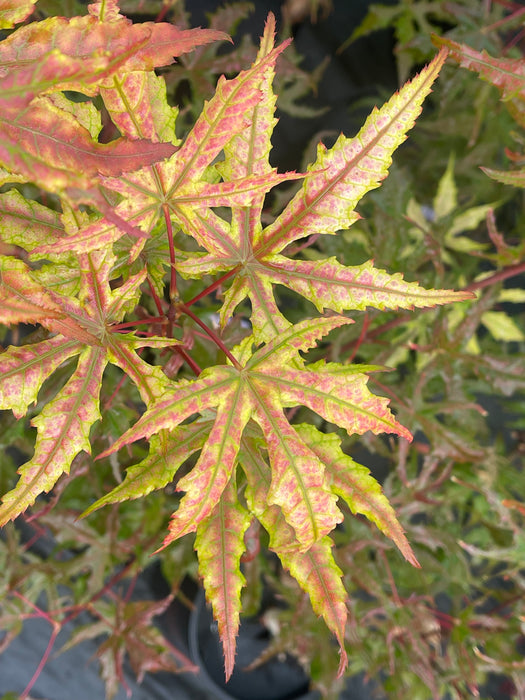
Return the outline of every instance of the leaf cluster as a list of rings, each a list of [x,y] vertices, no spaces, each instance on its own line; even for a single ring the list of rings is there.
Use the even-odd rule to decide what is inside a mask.
[[[522,247],[508,245],[491,223],[495,252],[475,235],[500,198],[477,204],[458,196],[453,157],[448,152],[431,200],[432,216],[416,196],[389,198],[389,182],[365,204],[372,210],[369,222],[361,221],[355,207],[385,179],[394,153],[414,124],[449,52],[460,50],[451,42],[379,109],[374,109],[354,139],[341,135],[330,149],[321,144],[305,173],[279,173],[269,164],[276,98],[272,83],[287,42],[275,47],[275,20],[270,15],[252,64],[238,71],[231,59],[209,95],[219,58],[208,45],[225,39],[225,16],[208,30],[180,28],[164,22],[132,24],[113,1],[90,4],[88,16],[27,21],[0,43],[2,120],[0,219],[0,321],[6,328],[0,360],[0,408],[6,410],[4,439],[30,452],[26,419],[37,432],[33,456],[19,468],[15,486],[12,463],[5,471],[0,519],[3,525],[29,509],[59,535],[67,528],[52,513],[89,516],[82,524],[92,543],[102,536],[105,562],[163,550],[167,571],[188,554],[182,537],[193,533],[199,572],[219,626],[228,678],[233,669],[243,586],[254,577],[254,566],[240,567],[256,521],[263,527],[262,539],[303,591],[340,646],[339,676],[347,666],[348,594],[363,590],[381,606],[375,618],[364,602],[352,604],[350,622],[366,617],[375,631],[366,642],[381,666],[393,668],[422,644],[436,644],[432,604],[422,595],[415,602],[421,627],[410,626],[407,574],[399,573],[399,593],[386,595],[380,583],[391,556],[387,536],[413,566],[419,566],[396,512],[420,547],[437,595],[440,581],[436,562],[452,541],[433,539],[415,525],[427,491],[440,487],[456,463],[476,463],[490,472],[491,449],[474,445],[479,425],[465,409],[479,406],[459,379],[467,373],[510,392],[522,386],[520,356],[512,364],[496,353],[483,355],[478,330],[482,325],[494,341],[522,342],[519,329],[495,303],[506,303],[489,283],[453,293],[467,283],[461,260],[474,253],[504,266],[511,257],[520,265]],[[122,627],[101,650],[110,696],[122,674],[122,656],[132,648],[137,620],[147,623],[162,607],[118,604]],[[182,130],[166,89],[197,64],[184,61],[172,71],[172,58],[183,53],[214,64],[201,84],[208,101],[189,105]],[[398,457],[398,469],[385,488],[352,458],[358,444]],[[295,193],[283,207],[269,215],[266,206],[275,187],[290,180]],[[172,668],[164,649],[155,667],[151,652],[160,640],[141,635],[150,668]],[[434,307],[458,301],[446,317],[435,310],[418,316],[393,312]],[[478,476],[479,503],[492,502],[495,492]],[[32,13],[17,3],[17,14],[1,18],[10,27]],[[440,690],[429,665],[421,677],[436,697]],[[84,603],[95,595],[102,568],[82,592]],[[443,506],[444,516],[460,527],[456,512]],[[16,332],[27,323],[37,330],[23,338]],[[387,640],[388,660],[379,652],[377,639]],[[411,432],[416,434],[416,452],[407,457]],[[393,398],[400,415],[394,417],[384,394]],[[99,633],[108,614],[101,599]],[[387,365],[396,369],[379,380],[377,372]],[[408,218],[402,236],[395,214]],[[415,282],[402,278],[405,260]],[[475,555],[477,544],[466,542],[464,550]],[[473,289],[489,289],[473,302]],[[406,375],[401,397],[394,387]],[[370,435],[389,435],[383,443]],[[365,552],[372,541],[373,561]]]

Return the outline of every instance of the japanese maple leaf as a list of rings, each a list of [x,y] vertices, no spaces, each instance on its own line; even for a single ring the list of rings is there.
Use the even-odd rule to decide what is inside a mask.
[[[272,70],[278,55],[287,46],[286,42],[231,80],[219,79],[214,96],[207,102],[201,115],[178,151],[165,162],[142,168],[118,178],[101,176],[100,181],[106,191],[117,193],[122,200],[111,212],[106,205],[103,209],[104,216],[57,246],[43,244],[37,251],[43,254],[62,251],[84,252],[109,246],[127,233],[139,239],[144,241],[161,216],[169,216],[181,225],[192,218],[194,209],[235,205],[241,207],[249,206],[256,196],[263,195],[277,183],[298,176],[294,174],[278,174],[272,168],[270,172],[249,174],[234,180],[213,183],[208,181],[207,172],[211,164],[234,134],[242,130],[248,122],[250,112],[260,100],[261,77]],[[101,92],[107,108],[119,130],[131,139],[147,139],[154,142],[174,140],[174,113],[167,105],[164,81],[152,73],[138,72],[121,75],[105,83]],[[100,208],[100,199],[93,203]],[[146,93],[151,100],[143,100]]]
[[[155,601],[144,600],[131,602],[118,597],[115,601],[97,600],[93,606],[100,619],[87,626],[80,627],[73,632],[70,639],[60,651],[67,651],[76,645],[85,641],[106,637],[97,649],[97,653],[101,666],[101,674],[104,679],[107,697],[115,697],[121,683],[127,689],[124,667],[126,656],[140,684],[143,680],[145,673],[163,671],[173,673],[198,670],[196,666],[167,640],[153,622],[154,618],[164,613],[174,597],[169,596],[161,600]]]
[[[379,110],[374,110],[357,136],[352,139],[341,136],[330,151],[320,144],[316,162],[309,167],[302,187],[278,218],[264,229],[260,221],[264,197],[259,195],[249,207],[232,207],[231,223],[226,221],[209,208],[198,208],[182,224],[183,230],[194,237],[208,252],[192,254],[178,263],[178,270],[183,276],[193,277],[227,271],[235,273],[221,309],[221,323],[225,324],[239,303],[248,296],[252,309],[251,319],[257,338],[267,340],[287,327],[288,323],[280,312],[273,295],[273,284],[285,285],[313,302],[319,310],[330,309],[337,311],[373,306],[381,309],[423,307],[465,298],[464,294],[443,290],[424,290],[416,283],[406,283],[401,276],[375,269],[370,261],[359,266],[346,267],[333,258],[310,261],[292,259],[282,254],[286,247],[297,240],[316,233],[331,234],[348,227],[360,217],[354,207],[366,192],[377,186],[386,175],[393,151],[403,142],[420,112],[422,103],[445,60],[446,52],[442,50],[427,68],[408,83]],[[221,165],[221,174],[226,182],[254,174],[269,173],[270,138],[274,123],[274,98],[271,89],[272,72],[267,72],[261,84],[263,99],[254,107],[250,125],[225,146],[226,161]],[[273,47],[273,23],[269,21],[258,59]]]
[[[501,98],[512,116],[521,127],[525,126],[525,64],[523,57],[518,59],[493,57],[484,50],[480,52],[467,45],[458,43],[449,39],[433,36],[433,42],[438,45],[445,46],[450,52],[450,57],[457,61],[461,66],[478,73],[481,78],[495,86],[501,92]],[[494,179],[505,184],[525,188],[525,169],[521,168],[513,171],[505,171],[488,168],[481,168],[485,173]],[[511,152],[507,149],[506,153],[509,158],[516,161],[523,162],[523,155]]]
[[[342,645],[344,625],[344,592],[326,537],[344,517],[335,502],[340,494],[355,511],[363,512],[391,536],[412,563],[417,564],[391,507],[381,493],[379,485],[359,468],[346,474],[353,463],[332,441],[325,447],[318,445],[318,434],[290,424],[282,409],[301,404],[353,434],[389,432],[411,439],[410,433],[393,418],[387,400],[369,393],[366,376],[356,367],[329,363],[312,371],[299,355],[332,329],[353,322],[339,315],[302,322],[285,330],[280,336],[253,351],[254,337],[250,337],[234,350],[235,364],[208,368],[194,381],[179,381],[146,411],[139,421],[100,456],[104,456],[140,438],[151,438],[150,456],[129,470],[123,482],[87,510],[86,514],[103,505],[143,495],[172,481],[179,466],[193,453],[201,451],[194,468],[178,482],[177,489],[186,492],[171,520],[163,546],[188,533],[197,531],[196,545],[207,591],[217,617],[225,651],[227,676],[232,671],[243,577],[240,572],[240,558],[244,550],[243,535],[254,514],[270,532],[272,547],[311,595],[317,608]],[[248,483],[246,498],[249,509],[238,499],[236,484],[238,463]],[[184,420],[201,413],[201,418],[183,426]],[[338,593],[335,599],[327,592],[332,589]]]
[[[21,27],[0,43],[0,157],[7,168],[39,184],[45,189],[58,192],[68,187],[87,188],[95,183],[97,175],[115,176],[167,157],[175,151],[171,144],[153,143],[145,137],[136,139],[120,138],[110,143],[99,143],[97,130],[77,118],[75,107],[63,99],[57,104],[56,95],[65,89],[91,96],[98,94],[102,85],[113,80],[117,74],[151,71],[156,67],[172,64],[174,57],[204,43],[228,37],[223,32],[197,29],[182,30],[170,24],[150,22],[135,24],[118,13],[118,2],[113,1],[92,3],[87,16],[73,18],[53,17]],[[94,107],[85,103],[79,111]]]
[[[30,404],[36,401],[42,383],[65,361],[78,355],[78,364],[67,382],[31,422],[38,430],[33,458],[19,468],[20,478],[15,488],[4,496],[0,510],[0,525],[14,518],[32,504],[40,493],[49,491],[62,473],[68,472],[73,459],[82,449],[90,454],[89,430],[100,417],[99,396],[104,368],[109,361],[120,367],[135,383],[144,402],[150,403],[164,391],[167,380],[160,368],[149,366],[134,351],[143,346],[160,346],[178,342],[161,338],[140,338],[133,335],[112,332],[111,325],[122,320],[130,302],[136,302],[146,271],[132,277],[112,292],[109,283],[114,257],[110,251],[82,255],[78,257],[79,297],[64,295],[38,282],[38,273],[31,270],[24,262],[5,256],[0,257],[0,323],[39,323],[54,334],[50,337],[37,343],[8,348],[0,354],[0,409],[11,409],[17,418],[24,416]]]

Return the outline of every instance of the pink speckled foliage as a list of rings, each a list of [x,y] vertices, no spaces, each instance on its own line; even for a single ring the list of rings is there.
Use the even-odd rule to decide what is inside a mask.
[[[331,149],[319,145],[316,160],[304,174],[276,172],[269,163],[276,97],[271,88],[278,58],[287,44],[274,47],[275,21],[270,14],[254,65],[230,79],[222,77],[189,133],[181,142],[175,135],[176,110],[168,104],[165,81],[152,69],[170,64],[174,56],[226,36],[215,30],[182,30],[165,23],[133,24],[120,14],[117,0],[93,3],[85,17],[55,18],[24,24],[0,43],[0,184],[32,183],[61,204],[55,207],[23,196],[14,186],[0,195],[0,323],[40,325],[40,339],[4,349],[0,355],[0,407],[23,419],[44,384],[67,361],[77,360],[68,379],[31,420],[37,432],[34,456],[19,469],[19,480],[2,499],[0,525],[20,515],[67,472],[78,453],[91,453],[90,431],[101,417],[100,394],[106,365],[115,364],[135,385],[146,408],[141,418],[97,457],[107,457],[145,437],[151,452],[86,511],[140,497],[175,482],[182,496],[160,549],[193,532],[203,582],[217,620],[224,649],[226,677],[232,674],[243,584],[240,562],[245,549],[244,536],[254,518],[268,531],[270,547],[300,585],[339,642],[341,674],[347,662],[345,647],[346,596],[329,535],[343,519],[341,503],[375,523],[412,565],[419,566],[392,507],[369,472],[344,453],[336,433],[325,434],[312,424],[291,423],[288,409],[302,406],[351,435],[388,433],[410,440],[410,432],[396,421],[386,400],[369,392],[366,369],[349,363],[308,362],[304,354],[331,332],[353,322],[342,313],[366,308],[389,309],[428,307],[467,297],[449,290],[427,290],[366,263],[347,268],[335,259],[295,259],[288,246],[313,234],[336,234],[360,218],[355,209],[360,199],[386,177],[394,150],[404,141],[445,60],[445,49],[380,109],[375,108],[355,138],[340,137]],[[201,368],[191,356],[191,343],[176,334],[182,317],[191,319],[221,352],[215,364]],[[284,285],[314,304],[320,315],[292,325],[274,297],[274,285]],[[265,196],[277,183],[302,179],[296,195],[271,224],[261,221]],[[175,378],[169,362],[153,364],[139,356],[144,347],[179,353],[177,369],[185,360],[197,378]],[[218,328],[190,309],[197,300],[221,287]],[[252,313],[242,309],[251,329],[228,345],[229,322],[247,298]],[[24,20],[33,3],[3,3],[0,17],[5,24]],[[100,143],[101,115],[90,98],[100,96],[118,139]],[[181,276],[203,286],[199,296],[183,302],[176,285]],[[141,301],[146,296],[158,315],[148,319]],[[86,100],[73,103],[63,91],[81,92]],[[176,471],[194,456],[193,466],[180,479]],[[160,264],[157,242],[161,238],[168,251]],[[147,322],[150,330],[140,333],[133,326]]]

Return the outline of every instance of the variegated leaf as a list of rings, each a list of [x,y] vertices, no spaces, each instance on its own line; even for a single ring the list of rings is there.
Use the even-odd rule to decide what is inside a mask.
[[[232,477],[225,489],[220,501],[207,518],[198,525],[195,541],[195,548],[199,561],[199,567],[203,574],[203,582],[207,600],[211,603],[224,651],[226,682],[230,678],[233,671],[235,659],[236,639],[239,628],[239,617],[241,606],[241,589],[246,581],[240,570],[240,559],[245,550],[244,535],[250,524],[251,514],[238,503],[235,479]]]
[[[239,359],[248,357],[243,367],[218,366],[207,370],[195,381],[182,383],[171,390],[147,411],[134,426],[100,456],[106,455],[140,438],[148,438],[164,429],[177,429],[181,439],[184,434],[177,426],[190,416],[213,408],[217,410],[216,419],[196,465],[178,484],[178,488],[187,492],[170,523],[170,529],[163,546],[196,528],[219,502],[223,491],[235,470],[239,445],[250,418],[261,427],[272,470],[272,481],[267,495],[268,503],[278,505],[295,534],[297,551],[305,551],[331,531],[342,517],[336,506],[336,496],[329,486],[323,461],[312,451],[285,417],[283,406],[306,405],[327,419],[342,425],[351,433],[376,432],[391,432],[410,438],[409,432],[395,420],[389,411],[386,399],[374,396],[366,388],[366,378],[363,374],[338,372],[335,364],[318,374],[310,373],[298,353],[314,346],[317,340],[333,329],[349,323],[349,319],[335,316],[301,323],[291,327],[249,356],[248,349],[254,339],[247,339],[237,351]]]
[[[21,319],[33,319],[59,335],[35,344],[9,348],[0,355],[0,407],[12,409],[17,417],[24,415],[29,404],[35,400],[43,383],[67,359],[79,355],[78,365],[69,381],[32,421],[38,432],[33,458],[19,469],[20,479],[14,488],[5,495],[0,510],[0,524],[14,518],[35,502],[39,494],[50,490],[62,473],[68,473],[73,459],[81,451],[90,452],[89,430],[100,416],[98,398],[104,369],[108,361],[119,365],[135,383],[144,401],[150,403],[165,392],[167,379],[159,367],[150,366],[134,352],[134,348],[148,344],[148,339],[110,332],[108,327],[122,319],[129,298],[137,299],[138,285],[143,278],[142,273],[115,290],[111,289],[109,282],[115,256],[108,251],[83,255],[78,258],[78,273],[80,282],[77,299],[43,287],[33,279],[30,268],[21,261],[5,257],[0,282],[0,293],[5,298],[0,315],[4,323],[13,318],[13,314],[22,314]],[[151,344],[174,344],[176,340],[152,338]]]
[[[261,455],[257,439],[245,439],[242,446],[241,461],[248,482],[246,497],[248,504],[270,535],[270,545],[279,557],[284,567],[289,570],[303,590],[309,595],[314,611],[322,617],[339,642],[341,660],[339,668],[340,676],[348,663],[344,643],[344,635],[347,616],[346,600],[347,595],[342,582],[342,573],[335,563],[331,550],[332,543],[329,538],[324,538],[317,542],[306,552],[302,552],[297,546],[293,530],[284,519],[282,511],[276,506],[267,504],[271,478],[270,469]]]
[[[262,200],[255,200],[249,209],[239,210],[232,204],[232,222],[228,225],[209,211],[200,213],[201,224],[194,222],[191,233],[209,253],[205,255],[189,256],[178,265],[183,276],[198,276],[233,269],[236,274],[221,310],[221,324],[225,324],[238,304],[248,296],[252,307],[252,323],[258,339],[267,340],[287,327],[287,322],[280,312],[273,297],[273,284],[283,284],[314,302],[319,310],[332,309],[339,312],[350,309],[427,307],[465,298],[470,295],[444,290],[424,290],[416,283],[405,282],[401,276],[374,269],[370,262],[351,268],[343,266],[334,259],[314,261],[292,260],[280,254],[287,245],[310,234],[332,234],[349,226],[359,218],[355,206],[367,191],[376,187],[387,174],[393,152],[405,139],[421,110],[421,105],[447,56],[444,49],[412,82],[408,83],[379,110],[375,109],[357,136],[352,139],[341,136],[331,150],[319,145],[317,161],[309,167],[302,187],[279,217],[264,230],[259,222]],[[235,137],[225,150],[227,158],[220,171],[226,179],[243,173],[268,171],[269,142],[262,137],[261,128],[271,129],[273,108],[264,111],[254,110],[252,124]],[[270,105],[271,80],[270,76],[260,83]]]

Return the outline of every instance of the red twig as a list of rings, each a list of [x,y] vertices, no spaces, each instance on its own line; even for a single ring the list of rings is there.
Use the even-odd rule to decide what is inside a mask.
[[[177,306],[179,310],[189,316],[195,323],[201,327],[204,331],[224,353],[235,367],[240,370],[242,367],[224,343],[221,338],[184,304],[181,304]]]
[[[227,272],[192,299],[186,303],[185,301],[185,306],[189,307],[198,301],[202,298],[208,295],[222,285],[222,283],[232,276],[237,272],[238,272],[238,268],[234,268]]]

